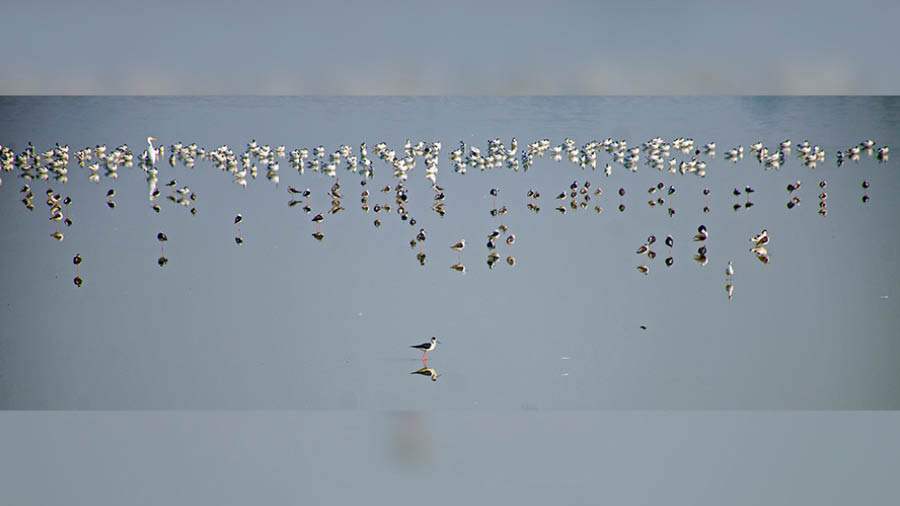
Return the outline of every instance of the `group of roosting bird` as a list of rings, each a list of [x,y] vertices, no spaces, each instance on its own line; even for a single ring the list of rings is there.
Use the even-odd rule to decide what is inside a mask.
[[[136,155],[124,144],[112,149],[99,145],[73,152],[78,166],[85,169],[90,183],[99,183],[102,176],[117,181],[120,167],[132,168],[137,163],[148,183],[148,194],[153,212],[160,213],[159,164],[167,157],[170,167],[194,168],[198,161],[205,161],[221,171],[229,173],[234,183],[244,188],[262,172],[276,187],[280,182],[280,160],[289,158],[289,165],[299,177],[307,171],[334,178],[327,195],[330,207],[316,209],[315,191],[288,186],[289,208],[301,207],[315,226],[314,239],[324,241],[323,224],[327,217],[345,210],[338,168],[357,175],[362,189],[360,199],[362,211],[375,213],[374,226],[380,228],[382,218],[394,214],[410,226],[410,244],[420,265],[425,265],[426,232],[411,215],[410,192],[405,183],[421,158],[433,195],[429,207],[442,218],[446,213],[444,188],[437,183],[441,141],[422,141],[414,143],[408,138],[401,151],[391,150],[385,141],[373,146],[373,155],[390,168],[395,182],[372,192],[385,194],[386,200],[370,204],[369,182],[375,177],[376,166],[364,141],[356,152],[346,143],[329,153],[324,146],[289,150],[284,146],[269,146],[251,140],[244,151],[236,153],[226,145],[213,149],[180,142],[167,146],[154,146],[155,137],[150,136],[143,154]],[[567,160],[583,170],[597,170],[599,156],[604,153],[610,157],[601,170],[609,178],[617,165],[629,172],[636,172],[642,160],[651,169],[678,175],[706,176],[717,150],[714,141],[697,148],[691,138],[678,138],[668,142],[656,137],[636,147],[610,138],[590,141],[580,146],[568,137],[556,146],[547,139],[533,141],[521,148],[514,136],[508,146],[499,139],[490,139],[486,149],[462,142],[448,155],[455,173],[464,174],[470,169],[526,171],[546,154],[554,161]],[[28,182],[21,188],[23,206],[33,212],[35,195],[29,183],[53,180],[61,184],[69,183],[69,146],[59,144],[41,153],[30,143],[21,153],[0,145],[0,176],[17,170],[17,175]],[[778,170],[785,165],[793,148],[802,164],[811,169],[825,161],[825,150],[806,141],[795,145],[787,139],[771,150],[760,142],[750,145],[749,151],[766,170]],[[488,190],[493,203],[490,215],[499,221],[487,236],[487,265],[491,270],[502,257],[497,245],[506,242],[506,263],[513,267],[517,262],[510,250],[517,240],[504,221],[510,204],[498,205],[499,187]],[[604,190],[588,181],[574,181],[557,195],[559,214],[592,207],[598,215],[604,208],[590,201],[601,196]],[[60,221],[70,228],[74,222],[69,211],[73,199],[46,188],[49,219],[56,224],[51,238],[63,242]],[[889,148],[868,139],[836,153],[837,167],[849,161],[857,161],[864,155],[876,157],[879,162],[888,162]],[[648,189],[648,206],[664,208],[670,218],[676,211],[672,202],[677,192],[675,186],[661,181]],[[165,185],[170,190],[165,199],[196,214],[197,193],[173,178]],[[769,263],[767,230],[751,238],[751,250],[762,263]],[[694,240],[701,243],[693,259],[701,265],[707,265],[707,226],[700,225]],[[749,196],[757,190],[748,185],[732,190],[735,197],[746,197],[733,203],[734,212],[754,205]],[[467,244],[464,238],[449,247],[456,253],[456,262],[450,268],[465,275],[467,271],[461,255]],[[532,187],[527,193],[526,209],[539,214],[541,193]],[[652,261],[656,255],[654,234],[635,252]],[[802,182],[789,183],[787,209],[793,209],[801,202],[797,194]],[[725,159],[735,163],[744,158],[743,145],[725,151]],[[819,214],[826,217],[826,180],[820,181]],[[241,228],[243,214],[234,216],[236,246],[244,244]],[[168,263],[165,253],[166,233],[157,233],[162,252],[156,262],[162,267]],[[672,267],[674,238],[669,234],[663,242],[670,251],[664,265]],[[733,264],[729,261],[726,271],[726,289],[730,300],[732,293]],[[75,286],[82,286],[80,253],[72,259],[76,269]],[[106,192],[106,206],[116,208],[116,189]],[[624,213],[626,189],[618,188],[618,210]],[[704,214],[710,212],[710,188],[703,188]],[[863,203],[869,202],[869,180],[862,181]],[[648,276],[650,268],[647,262],[637,266],[638,271]]]

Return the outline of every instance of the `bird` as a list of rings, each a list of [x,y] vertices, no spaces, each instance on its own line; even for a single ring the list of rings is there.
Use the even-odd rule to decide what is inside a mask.
[[[705,241],[708,237],[708,233],[707,229],[705,225],[700,225],[698,228],[698,232],[699,233],[694,236],[694,241]]]
[[[734,272],[732,261],[729,261],[726,268],[726,275],[729,279],[733,276]]]
[[[757,245],[761,245],[767,243],[769,239],[767,229],[763,229],[760,233],[750,238],[750,242],[754,243]]]
[[[438,377],[441,375],[437,373],[434,368],[428,367],[424,367],[409,374],[417,374],[426,376],[430,376],[432,381],[437,381]]]
[[[725,287],[728,296],[728,300],[732,300],[734,288],[732,284],[728,283]]]
[[[151,136],[147,138],[148,148],[148,153],[152,166],[155,166],[157,164],[158,154],[157,150],[153,147],[152,141],[159,140],[156,138]]]
[[[649,274],[649,267],[646,265],[639,265],[641,266],[637,266],[637,270],[639,270],[642,274],[647,275]]]
[[[427,353],[435,349],[436,345],[440,343],[440,342],[436,337],[432,337],[430,341],[425,343],[409,346],[412,348],[417,349],[423,352],[422,360],[425,361],[427,358]]]
[[[80,253],[76,253],[75,257],[73,259],[73,264],[77,266],[81,264],[82,262],[83,261],[81,256]]]
[[[465,244],[466,242],[464,238],[457,243],[449,247],[453,250],[460,254],[461,250],[465,248]]]
[[[511,234],[507,237],[506,242],[509,246],[510,246],[514,244],[515,242],[515,235],[513,234]]]
[[[674,241],[673,237],[670,235],[668,235],[665,240],[665,244],[669,247],[673,247]]]
[[[243,219],[242,215],[240,213],[236,215],[234,219],[234,223],[237,224],[241,223]]]
[[[80,276],[76,276],[73,281],[74,281],[75,286],[80,288],[82,285],[83,281],[81,277]]]

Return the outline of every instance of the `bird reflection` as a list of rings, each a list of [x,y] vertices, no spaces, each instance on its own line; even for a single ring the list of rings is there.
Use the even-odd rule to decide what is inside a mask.
[[[425,366],[417,370],[410,373],[411,374],[417,374],[425,376],[430,376],[432,381],[437,381],[438,377],[440,377],[440,373],[439,375],[434,368],[427,366],[427,360]]]

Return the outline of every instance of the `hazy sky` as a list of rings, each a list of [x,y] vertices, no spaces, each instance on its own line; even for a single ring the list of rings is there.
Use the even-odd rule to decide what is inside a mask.
[[[0,76],[0,94],[639,94],[895,94],[900,92],[900,60],[894,48],[900,45],[893,23],[900,13],[897,2],[759,2],[724,5],[720,2],[511,2],[457,2],[428,5],[411,1],[361,2],[176,2],[169,0],[124,4],[100,0],[75,3],[39,1],[7,5],[3,16],[10,21],[0,35],[0,56],[6,69]]]

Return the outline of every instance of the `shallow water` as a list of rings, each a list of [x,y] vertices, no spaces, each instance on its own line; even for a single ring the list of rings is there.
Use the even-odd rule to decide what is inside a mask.
[[[197,215],[163,200],[160,215],[151,210],[141,169],[120,169],[121,178],[93,184],[72,161],[69,184],[33,182],[36,210],[29,213],[19,201],[22,181],[6,172],[0,190],[0,322],[0,407],[9,409],[248,408],[476,409],[529,410],[588,408],[813,409],[895,409],[900,407],[898,273],[896,224],[900,186],[895,159],[881,164],[872,156],[836,167],[834,153],[872,137],[878,145],[899,146],[900,99],[879,97],[773,98],[520,97],[516,98],[0,97],[0,143],[21,152],[30,140],[42,151],[57,142],[75,149],[102,143],[141,151],[149,134],[165,145],[195,142],[211,150],[225,143],[240,153],[249,140],[292,148],[367,143],[376,168],[369,205],[389,200],[375,189],[394,183],[389,167],[371,152],[379,140],[400,151],[406,139],[443,142],[438,183],[445,188],[447,215],[442,218],[430,210],[432,194],[420,161],[407,183],[414,229],[391,214],[377,230],[359,207],[359,176],[339,169],[346,211],[326,218],[322,243],[313,240],[311,216],[288,206],[288,185],[314,190],[314,208],[326,212],[332,178],[308,172],[299,177],[283,159],[278,188],[261,176],[243,190],[204,160],[191,169],[160,163],[160,186],[173,177],[196,192]],[[661,173],[642,164],[634,174],[615,164],[611,177],[543,157],[528,172],[499,169],[455,175],[447,156],[460,140],[486,149],[488,139],[515,137],[521,146],[548,137],[555,146],[568,136],[578,144],[609,137],[637,146],[655,136],[718,143],[704,178]],[[781,171],[765,171],[748,152],[757,139],[771,148],[785,138],[820,145],[828,156],[815,170],[802,166],[793,153]],[[498,251],[516,256],[516,267],[485,265],[487,236],[498,224],[488,189],[500,188],[497,204],[511,209],[504,219],[517,242]],[[605,191],[586,210],[557,214],[554,195],[585,179]],[[53,241],[43,191],[48,186],[74,200],[64,242]],[[442,376],[436,381],[410,373],[420,368],[419,353],[408,348],[435,336],[442,341],[428,362]],[[646,188],[660,181],[679,190],[666,207],[648,207]],[[748,237],[769,230],[771,263],[763,266],[749,251]],[[690,240],[701,223],[710,229],[706,267],[690,260],[698,245]],[[733,212],[731,189],[752,185],[754,207]],[[408,241],[420,226],[427,230],[425,267],[420,266]],[[458,258],[448,247],[463,237],[469,241],[461,256],[469,274],[462,276],[449,268]],[[828,217],[817,215],[818,181],[828,180]],[[652,262],[633,253],[653,233],[658,257]],[[788,211],[786,185],[800,179],[800,206]],[[724,271],[729,259],[735,266],[733,301],[726,298]],[[82,254],[82,289],[72,285],[74,253]],[[724,160],[724,151],[741,144],[746,155],[737,165]],[[525,209],[531,187],[542,193],[538,215]],[[159,231],[167,233],[165,268],[157,267]],[[664,267],[666,234],[674,236],[673,267]],[[242,213],[242,247],[234,244],[236,213]],[[711,189],[709,214],[702,213],[704,186]],[[115,187],[117,208],[107,208],[105,193]],[[861,203],[863,179],[870,181],[869,203]],[[645,261],[652,269],[646,277],[634,268]],[[600,168],[611,158],[600,153]]]

